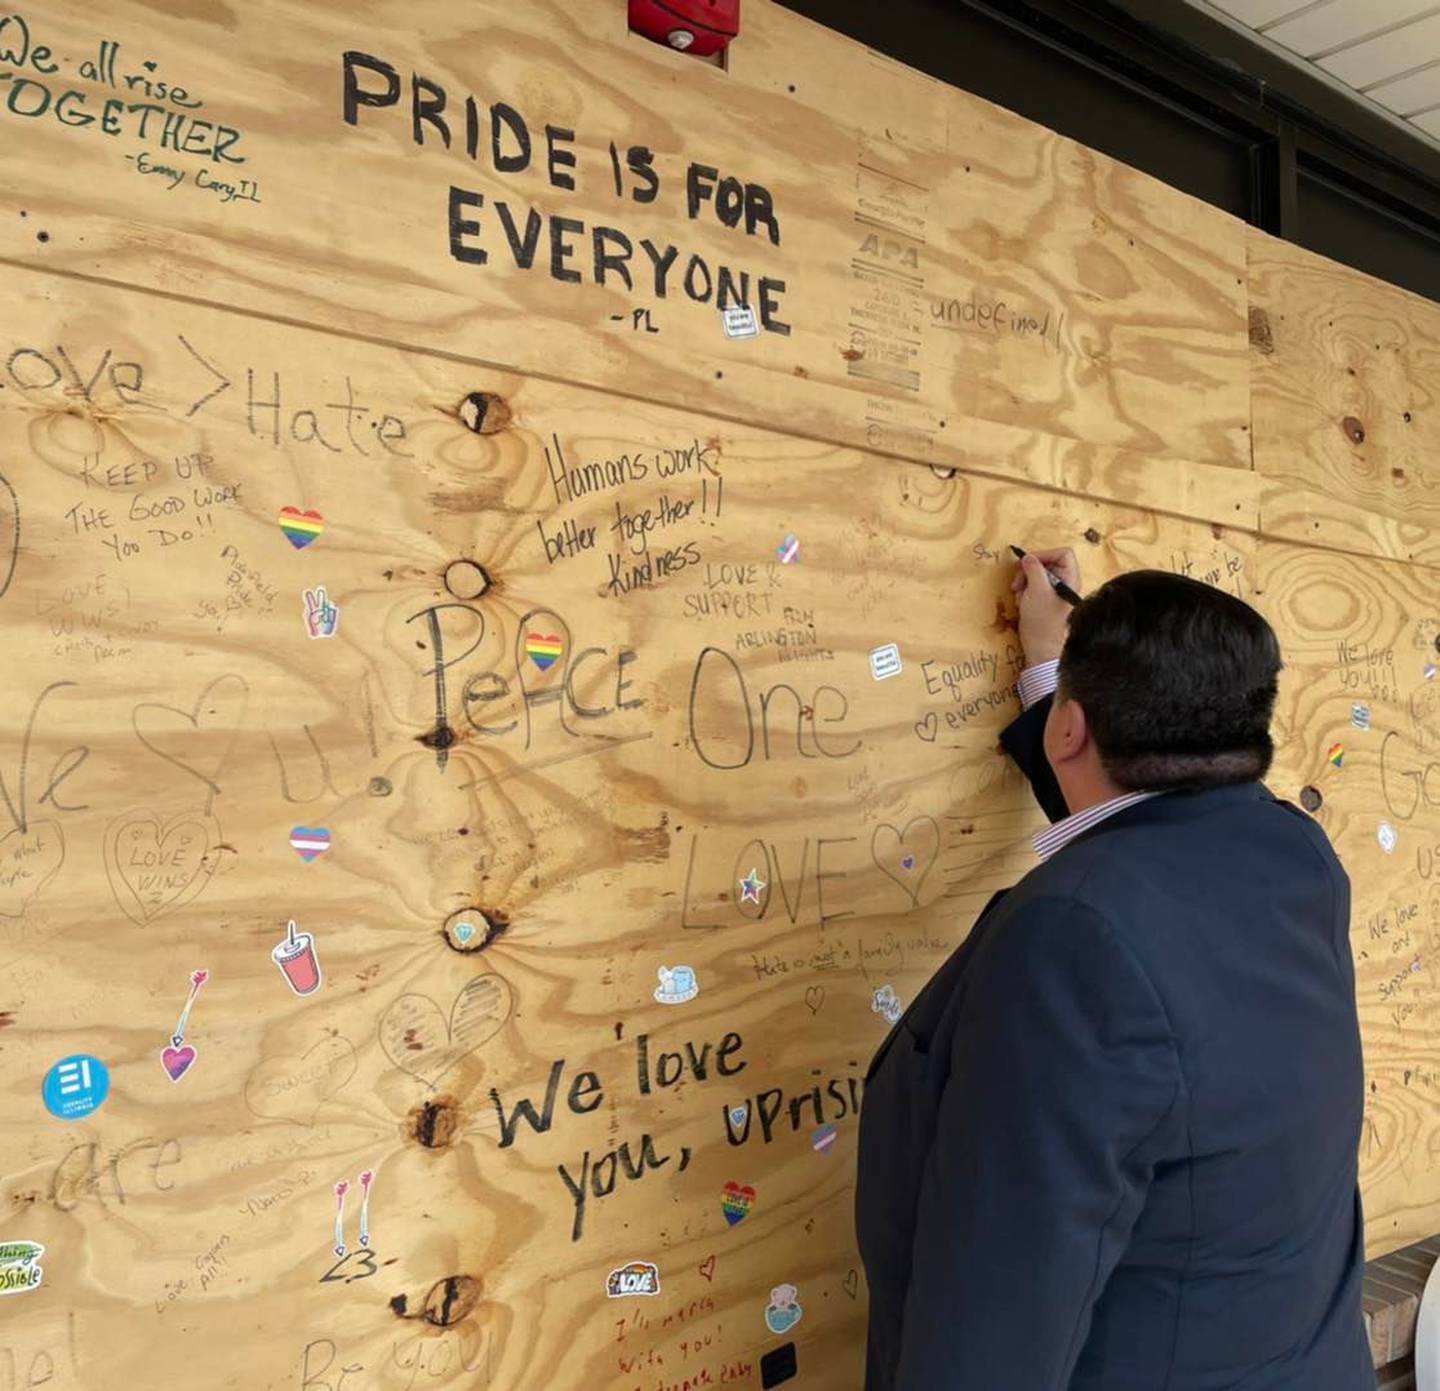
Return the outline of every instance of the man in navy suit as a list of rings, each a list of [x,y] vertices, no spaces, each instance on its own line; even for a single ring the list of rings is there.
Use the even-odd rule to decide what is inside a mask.
[[[1243,601],[1194,580],[1150,570],[1121,575],[1071,610],[1046,581],[1046,568],[1078,589],[1076,559],[1067,549],[1028,556],[1015,583],[1028,665],[1020,683],[1023,712],[1002,737],[1054,824],[1035,839],[1042,863],[988,905],[967,939],[918,996],[870,1065],[861,1130],[856,1222],[871,1295],[866,1391],[1373,1391],[1375,1381],[1361,1315],[1363,1231],[1356,1178],[1364,1079],[1349,941],[1349,882],[1320,828],[1261,784],[1274,752],[1269,730],[1281,661],[1274,631]]]

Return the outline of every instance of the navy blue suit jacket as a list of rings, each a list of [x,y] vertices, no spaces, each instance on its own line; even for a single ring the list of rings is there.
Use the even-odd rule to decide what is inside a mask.
[[[990,903],[967,939],[917,997],[877,1054],[866,1079],[856,1221],[871,1294],[866,1391],[1373,1391],[1375,1383],[1360,1310],[1364,1244],[1356,1177],[1364,1080],[1349,940],[1349,882],[1324,834],[1306,815],[1252,783],[1196,793],[1170,793],[1127,808],[1083,834]],[[1054,820],[1066,811],[1040,744],[1048,699],[1017,719],[1004,738]]]

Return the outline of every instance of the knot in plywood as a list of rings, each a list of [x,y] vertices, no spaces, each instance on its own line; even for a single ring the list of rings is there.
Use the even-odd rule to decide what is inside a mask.
[[[505,400],[496,393],[485,391],[475,391],[466,395],[460,403],[457,413],[462,422],[471,430],[480,434],[490,434],[499,432],[510,426],[512,419],[511,408]]]

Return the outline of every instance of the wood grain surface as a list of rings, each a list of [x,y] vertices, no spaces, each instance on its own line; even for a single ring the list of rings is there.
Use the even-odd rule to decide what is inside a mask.
[[[380,4],[186,4],[163,18],[140,0],[119,0],[103,13],[68,2],[28,14],[33,43],[52,47],[53,76],[31,70],[0,96],[0,257],[543,374],[883,451],[1031,475],[1030,432],[1047,435],[1055,459],[1147,459],[1123,485],[1177,512],[1191,496],[1244,486],[1215,477],[1248,465],[1243,227],[1229,217],[1052,133],[886,61],[764,0],[747,6],[745,35],[724,72],[626,34],[623,5]],[[727,340],[717,308],[722,266],[765,322],[757,338]],[[183,106],[157,97],[159,81],[181,84]],[[346,123],[346,72],[356,92]]]
[[[1265,532],[1307,543],[1433,565],[1440,561],[1440,411],[1435,384],[1440,367],[1440,306],[1286,243],[1252,232],[1249,239],[1255,468],[1268,482],[1260,511]]]
[[[45,1243],[45,1278],[15,1327],[53,1347],[71,1309],[80,1380],[111,1387],[203,1356],[212,1387],[326,1385],[348,1364],[366,1368],[346,1385],[399,1385],[433,1358],[497,1387],[642,1386],[758,1362],[768,1290],[788,1281],[802,1292],[801,1365],[818,1384],[854,1383],[864,1310],[850,1218],[857,1099],[867,1057],[887,1027],[872,998],[886,984],[905,1002],[958,940],[991,890],[1023,874],[1038,813],[995,748],[1021,658],[1007,611],[1005,545],[1079,537],[1093,580],[1138,562],[1198,567],[1245,591],[1252,562],[1246,539],[1054,493],[1019,490],[546,383],[61,280],[28,276],[4,349],[29,384],[0,392],[0,423],[20,545],[4,600],[15,661],[5,720],[4,941],[4,1234]],[[112,1096],[88,1119],[52,1119],[37,1096],[44,1071],[69,1053],[92,1053],[111,1069]],[[372,1169],[373,1274],[355,1255],[334,1271],[335,1184]],[[292,918],[313,938],[323,982],[296,997],[270,958]],[[184,1037],[197,1059],[175,1083],[160,1058],[197,969],[209,971]],[[660,1266],[661,1298],[607,1300],[606,1275],[635,1259]],[[656,1003],[659,968],[690,966],[701,988],[688,1004]],[[284,507],[322,514],[324,534],[297,551],[276,521]],[[303,593],[321,588],[339,615],[333,638],[309,637]],[[284,406],[256,414],[230,385],[255,370]],[[750,1214],[729,1227],[721,1203],[728,1183],[756,1189]],[[307,864],[290,846],[295,830],[329,832],[329,848]],[[875,680],[868,653],[897,643],[900,675]],[[466,428],[482,393],[493,432]],[[832,1122],[838,1138],[818,1153],[813,1132]]]
[[[1229,219],[1079,147],[757,2],[725,72],[618,32],[619,7],[379,5],[119,4],[99,17],[69,2],[0,22],[0,242],[9,294],[0,336],[0,607],[12,653],[0,719],[0,1285],[25,1266],[15,1242],[43,1244],[39,1286],[0,1299],[0,1386],[610,1391],[761,1383],[763,1357],[794,1341],[801,1386],[858,1385],[866,1298],[851,1222],[857,1108],[889,995],[903,1006],[965,934],[988,896],[1027,871],[1040,816],[995,742],[1018,705],[1008,546],[1075,545],[1089,585],[1139,565],[1193,574],[1257,604],[1278,628],[1287,656],[1273,790],[1312,805],[1350,870],[1369,1097],[1362,1161],[1371,1255],[1430,1234],[1439,1220],[1435,959],[1440,949],[1440,696],[1433,470],[1379,419],[1405,396],[1417,431],[1434,324],[1414,301],[1252,239]],[[614,226],[752,273],[782,279],[790,332],[727,339],[715,305],[594,285],[590,233],[572,235],[579,283],[551,275],[552,216]],[[1384,314],[1402,348],[1364,417],[1377,451],[1361,471],[1317,443],[1337,404],[1327,355]],[[104,1063],[111,1092],[91,1115],[61,1120],[42,1101],[42,1079],[72,1054]],[[404,99],[342,117],[345,51],[392,62]],[[689,166],[740,179],[737,227],[715,217],[720,183],[686,216]],[[411,105],[413,72],[450,91],[451,148]],[[460,209],[487,264],[449,254],[449,185],[485,195]],[[638,1261],[657,1267],[659,1294],[610,1298],[606,1282]],[[491,120],[514,158],[517,125],[531,136],[529,168],[495,172]],[[791,1332],[766,1307],[786,1284],[804,1311]],[[465,93],[477,96],[477,159],[465,153]],[[647,159],[662,180],[654,205],[635,201]]]

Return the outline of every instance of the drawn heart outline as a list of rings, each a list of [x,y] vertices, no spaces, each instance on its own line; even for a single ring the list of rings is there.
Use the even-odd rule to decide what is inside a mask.
[[[220,829],[213,818],[192,812],[178,814],[163,822],[157,813],[138,809],[115,819],[107,828],[104,843],[104,861],[111,890],[119,908],[134,922],[143,926],[191,901],[208,883],[219,860]],[[147,866],[133,864],[134,852],[146,841],[154,845],[155,863]],[[192,833],[192,847],[167,848],[173,839],[189,828]],[[182,864],[166,863],[184,850],[185,858]],[[144,882],[147,877],[157,881],[153,886]]]
[[[912,818],[901,830],[888,823],[878,824],[872,834],[871,854],[876,866],[905,892],[913,906],[917,906],[920,890],[938,857],[940,845],[940,832],[938,824],[933,817],[923,814]],[[905,846],[912,830],[918,826],[928,827],[930,834],[926,839],[930,842],[927,855],[925,844],[915,847],[916,862],[924,865],[913,879],[903,878],[889,867],[888,861],[894,853]],[[886,850],[881,851],[881,838],[888,833]],[[893,847],[888,843],[893,838]]]
[[[925,742],[934,742],[938,734],[938,715],[932,710],[921,720],[916,722],[914,727],[916,735]]]
[[[813,1014],[817,1014],[824,1003],[825,995],[823,987],[817,985],[807,988],[805,995],[805,1003]]]
[[[58,872],[65,860],[65,844],[62,826],[55,820],[37,821],[30,819],[24,831],[17,827],[0,836],[0,918],[17,918],[23,915],[28,906]],[[9,894],[16,889],[12,910]]]
[[[217,779],[241,730],[249,699],[249,684],[239,674],[229,673],[216,678],[203,688],[189,713],[178,707],[158,702],[140,702],[132,709],[132,727],[137,737],[152,753],[205,784],[211,793],[206,804],[207,814],[212,807],[215,795],[221,791]],[[229,722],[229,734],[214,765],[213,772],[208,776],[175,754],[160,747],[141,729],[141,711],[157,711],[176,716],[187,722],[196,733],[202,733],[202,716],[222,716],[228,712],[234,715]],[[218,690],[229,683],[234,688],[224,693]],[[223,728],[223,723],[217,720],[216,729]]]
[[[847,1273],[842,1282],[842,1287],[847,1295],[853,1300],[857,1297],[858,1283],[858,1271],[852,1267]]]
[[[712,1254],[697,1267],[699,1272],[708,1282],[712,1281],[716,1265],[716,1257]]]
[[[401,995],[387,1007],[379,1023],[379,1042],[388,1059],[397,1067],[434,1088],[451,1069],[497,1033],[509,1019],[514,1003],[513,991],[505,978],[492,973],[471,978],[454,998],[448,1018],[430,997],[413,993]]]
[[[243,1095],[248,1109],[259,1118],[288,1120],[298,1124],[311,1124],[321,1105],[344,1088],[359,1068],[354,1046],[344,1036],[322,1036],[296,1059],[290,1055],[275,1055],[260,1062],[247,1077]]]

